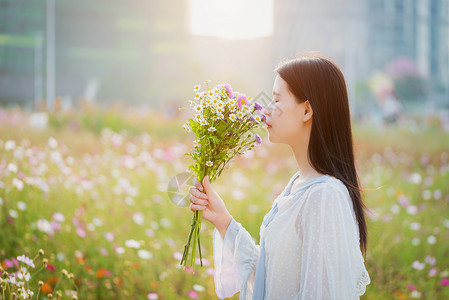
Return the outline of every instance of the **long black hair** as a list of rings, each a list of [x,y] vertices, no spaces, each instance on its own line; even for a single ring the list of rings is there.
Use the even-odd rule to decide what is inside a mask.
[[[365,211],[366,207],[362,200],[357,172],[355,166],[349,104],[346,83],[342,72],[338,65],[329,59],[314,54],[283,61],[276,67],[275,71],[287,84],[289,89],[295,96],[299,104],[308,100],[313,110],[313,118],[310,139],[308,149],[308,159],[315,170],[323,174],[328,174],[342,181],[348,189],[353,205],[359,229],[361,251],[366,255],[367,243],[367,228],[365,220]]]

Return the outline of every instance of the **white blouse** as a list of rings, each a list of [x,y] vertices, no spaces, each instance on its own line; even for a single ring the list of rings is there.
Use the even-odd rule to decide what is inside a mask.
[[[265,280],[264,299],[274,300],[279,299],[357,299],[365,293],[365,288],[370,282],[370,277],[364,265],[364,260],[359,245],[359,231],[352,202],[347,189],[341,181],[329,175],[324,175],[306,182],[290,193],[293,182],[300,175],[297,171],[293,176],[284,190],[273,202],[273,208],[277,202],[277,212],[268,226],[261,224],[260,235],[265,244]],[[252,300],[255,277],[261,246],[256,245],[252,237],[242,226],[232,218],[223,239],[215,227],[213,234],[214,262],[214,279],[217,296],[221,299],[229,297],[240,291],[240,299]]]

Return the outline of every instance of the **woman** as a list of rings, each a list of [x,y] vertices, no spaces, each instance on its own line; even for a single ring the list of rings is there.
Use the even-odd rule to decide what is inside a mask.
[[[362,252],[366,254],[367,240],[367,231],[364,214],[365,206],[362,201],[354,159],[348,97],[344,77],[339,67],[328,59],[317,56],[306,56],[282,62],[275,70],[277,74],[274,82],[272,102],[264,109],[270,142],[290,145],[299,169],[292,177],[282,193],[274,201],[271,211],[265,216],[260,229],[261,243],[257,246],[248,232],[228,212],[223,201],[210,184],[206,176],[202,186],[198,181],[190,190],[191,211],[203,210],[203,217],[215,226],[213,237],[216,293],[220,299],[231,296],[240,291],[240,299],[358,299],[365,291],[365,286],[371,282],[365,267]]]

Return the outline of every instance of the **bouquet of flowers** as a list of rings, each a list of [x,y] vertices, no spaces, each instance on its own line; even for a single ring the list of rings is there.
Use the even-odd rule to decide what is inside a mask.
[[[209,90],[209,80],[205,80],[207,91],[200,91],[201,86],[197,84],[194,88],[195,95],[194,100],[189,101],[192,117],[182,127],[188,132],[194,131],[196,138],[193,149],[185,155],[191,156],[193,161],[187,169],[196,173],[198,179],[201,183],[203,179],[207,174],[211,183],[218,177],[235,155],[239,155],[261,143],[261,138],[252,132],[253,129],[265,127],[265,116],[261,111],[263,107],[242,93],[234,92],[229,84],[220,84]],[[197,243],[202,267],[202,261],[200,241],[200,233],[203,211],[195,211],[192,222],[190,231],[180,264],[185,267],[189,260],[191,268],[194,268],[195,258],[195,250]],[[190,261],[187,256],[192,245],[192,251]]]

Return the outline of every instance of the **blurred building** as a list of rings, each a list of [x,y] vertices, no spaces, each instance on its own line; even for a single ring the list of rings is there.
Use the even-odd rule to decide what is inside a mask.
[[[415,61],[420,72],[430,80],[433,84],[432,88],[446,97],[449,105],[449,0],[342,0],[336,1],[280,0],[275,2],[275,29],[274,43],[278,46],[273,57],[273,64],[285,57],[297,53],[310,50],[316,50],[334,58],[342,67],[346,75],[350,90],[353,95],[357,81],[365,80],[375,70],[381,70],[397,57],[406,56]]]
[[[265,35],[250,39],[222,39],[230,32],[224,31],[214,37],[213,30],[199,30],[200,34],[193,32],[188,18],[213,17],[190,10],[220,1],[202,0],[127,0],[70,1],[66,0],[0,0],[0,102],[15,102],[28,103],[51,96],[68,96],[75,100],[81,98],[94,98],[101,101],[123,100],[154,105],[169,101],[186,100],[193,85],[207,79],[215,81],[230,81],[253,96],[262,91],[270,93],[274,76],[272,72],[279,60],[307,50],[316,50],[334,58],[343,67],[352,98],[358,81],[364,81],[375,70],[382,69],[396,57],[407,56],[414,60],[424,75],[429,77],[434,91],[449,98],[449,0],[315,0],[261,0],[265,8],[272,10],[272,18],[266,9],[248,9],[248,5],[256,5],[254,0],[232,1],[238,5],[246,5],[248,17],[253,14],[266,25]],[[196,22],[196,31],[208,24]],[[272,34],[266,35],[272,26]]]
[[[175,80],[186,77],[185,67],[188,32],[186,26],[186,2],[173,0],[147,1],[133,0],[124,2],[119,0],[76,1],[60,0],[0,0],[0,101],[33,102],[33,100],[45,98],[49,95],[62,96],[68,95],[75,99],[92,95],[92,90],[96,91],[95,98],[107,100],[131,100],[138,103],[150,102],[148,98],[165,93],[164,89],[177,87],[167,87],[166,77]],[[47,34],[48,23],[52,18],[54,26],[54,57],[48,51],[49,36]],[[52,63],[52,58],[54,65],[54,85],[48,85],[48,64]],[[94,81],[96,88],[91,88]]]

